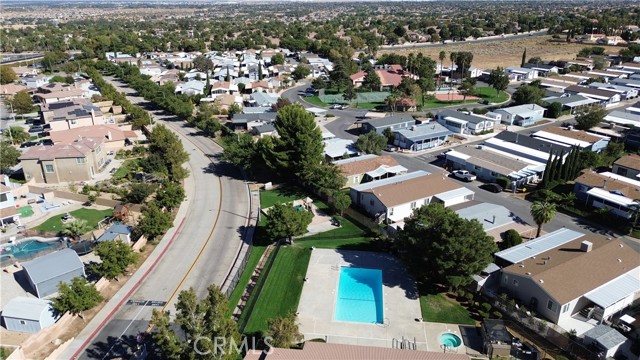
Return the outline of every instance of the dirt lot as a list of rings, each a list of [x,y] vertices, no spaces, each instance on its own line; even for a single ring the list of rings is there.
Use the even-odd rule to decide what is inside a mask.
[[[493,69],[499,66],[505,67],[510,66],[519,66],[521,62],[522,53],[525,48],[527,49],[527,59],[537,56],[545,60],[573,59],[580,50],[585,47],[594,46],[589,44],[571,44],[565,43],[549,42],[550,36],[536,36],[538,37],[524,38],[504,41],[473,43],[475,42],[464,42],[439,46],[406,49],[380,50],[379,53],[396,53],[404,55],[421,52],[425,55],[437,61],[440,51],[444,50],[447,54],[445,65],[449,60],[449,53],[453,51],[469,51],[473,53],[474,57],[472,62],[472,66],[482,69]],[[622,48],[613,46],[604,46],[607,52],[617,53]]]

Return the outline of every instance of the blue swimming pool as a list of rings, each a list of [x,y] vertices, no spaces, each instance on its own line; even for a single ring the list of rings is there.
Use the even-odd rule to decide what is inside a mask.
[[[384,323],[382,283],[382,270],[361,268],[341,267],[340,274],[334,320],[343,321],[369,323]]]

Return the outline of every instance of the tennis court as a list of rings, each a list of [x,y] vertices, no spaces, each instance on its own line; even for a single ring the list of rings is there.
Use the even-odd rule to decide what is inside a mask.
[[[350,102],[344,99],[342,94],[329,95],[321,94],[319,96],[320,100],[325,103],[330,104],[347,104],[356,102],[361,103],[384,103],[386,98],[390,95],[390,92],[369,92],[367,93],[357,93],[357,99]]]

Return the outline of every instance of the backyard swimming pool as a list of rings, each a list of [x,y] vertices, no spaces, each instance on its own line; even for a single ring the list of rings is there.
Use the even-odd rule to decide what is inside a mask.
[[[367,323],[384,323],[382,283],[382,271],[375,269],[341,267],[334,318],[338,321],[343,321]]]
[[[443,333],[442,335],[441,333],[439,340],[442,345],[446,348],[456,348],[462,345],[462,341],[460,337],[455,334],[449,333]]]
[[[32,258],[36,254],[52,248],[59,247],[60,249],[63,245],[61,241],[57,240],[42,241],[32,239],[28,240],[22,241],[16,244],[8,245],[3,245],[1,255],[6,256],[10,255],[14,258],[20,259],[27,258]]]

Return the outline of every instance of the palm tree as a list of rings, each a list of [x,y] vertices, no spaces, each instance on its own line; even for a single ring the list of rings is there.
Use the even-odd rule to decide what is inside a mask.
[[[532,206],[530,211],[533,218],[536,224],[538,225],[536,237],[539,237],[542,230],[543,224],[550,222],[553,218],[557,212],[556,207],[554,203],[543,201],[538,202],[534,202]]]
[[[61,234],[69,236],[74,240],[78,240],[83,234],[89,230],[89,228],[86,220],[78,219],[65,224]]]
[[[451,52],[450,55],[450,59],[452,63],[450,74],[452,79],[453,77],[454,72],[453,71],[454,65],[458,58],[458,54],[455,52]]]
[[[443,62],[446,58],[446,53],[443,49],[443,51],[440,51],[439,55],[440,65],[441,65],[440,69],[440,73],[438,78],[439,82],[442,77],[442,74]],[[439,83],[438,85],[440,85]]]

